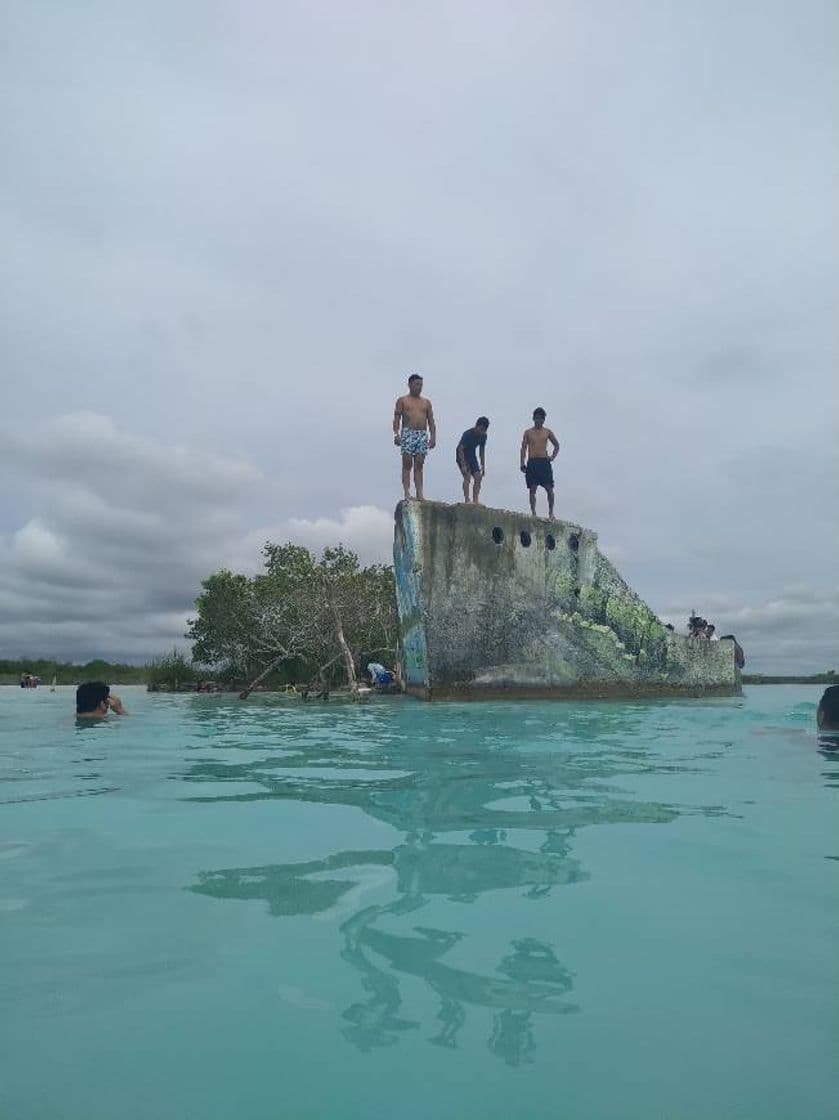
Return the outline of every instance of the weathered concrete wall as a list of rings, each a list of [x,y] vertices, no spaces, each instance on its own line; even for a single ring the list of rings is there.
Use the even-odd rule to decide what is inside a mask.
[[[736,693],[740,689],[732,642],[690,640],[668,631],[598,550],[596,534],[577,525],[478,506],[401,502],[396,510],[394,556],[401,635],[403,678],[410,693],[425,697],[501,695],[630,695]]]

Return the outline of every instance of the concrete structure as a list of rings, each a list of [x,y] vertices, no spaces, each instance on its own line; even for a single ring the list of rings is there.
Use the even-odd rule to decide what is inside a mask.
[[[479,506],[402,501],[396,509],[394,558],[401,641],[401,667],[407,691],[422,698],[501,696],[605,696],[735,694],[741,691],[732,642],[689,639],[668,631],[597,548],[596,534],[577,525]]]

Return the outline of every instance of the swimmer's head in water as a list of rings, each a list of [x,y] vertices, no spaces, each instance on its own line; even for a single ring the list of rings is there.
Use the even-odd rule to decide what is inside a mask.
[[[78,686],[76,694],[76,713],[82,715],[107,710],[110,689],[108,685],[102,682],[86,682]]]
[[[829,731],[839,731],[839,685],[831,685],[825,691],[820,701],[817,711],[817,723],[820,730]]]

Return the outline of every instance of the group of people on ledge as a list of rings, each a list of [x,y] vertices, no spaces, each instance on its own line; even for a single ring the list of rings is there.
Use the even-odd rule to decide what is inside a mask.
[[[716,627],[705,619],[692,612],[688,620],[688,636],[692,638],[719,641],[719,637],[716,633]]]
[[[420,501],[424,500],[423,474],[426,455],[436,447],[436,424],[431,401],[422,395],[423,378],[415,373],[408,377],[408,392],[397,399],[393,419],[394,443],[401,453],[403,494],[406,500],[411,499],[411,481],[413,476],[414,496]],[[529,495],[531,513],[535,516],[537,492],[540,487],[547,491],[548,517],[553,518],[555,501],[553,463],[559,451],[559,442],[551,429],[545,426],[546,412],[540,406],[533,411],[533,425],[524,431],[520,451],[520,467]],[[478,504],[483,480],[486,474],[486,445],[490,420],[480,415],[473,426],[464,431],[455,449],[455,461],[462,478],[463,499],[466,504]]]
[[[730,640],[734,642],[736,668],[742,670],[745,665],[745,657],[743,649],[733,634],[717,635],[715,625],[710,623],[704,618],[692,611],[688,619],[688,637],[693,639],[714,641],[725,640]]]

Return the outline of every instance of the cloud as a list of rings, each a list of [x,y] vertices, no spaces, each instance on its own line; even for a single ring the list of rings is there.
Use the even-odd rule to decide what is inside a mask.
[[[245,538],[240,553],[242,567],[251,567],[263,543],[268,540],[277,542],[290,541],[304,546],[317,554],[330,545],[342,544],[356,553],[363,563],[392,563],[393,537],[393,514],[376,506],[365,505],[343,508],[337,518],[319,517],[311,519],[296,517],[253,531]]]
[[[824,594],[801,584],[786,589],[779,598],[753,604],[736,603],[726,596],[711,597],[696,609],[716,625],[717,634],[734,633],[747,654],[749,671],[771,673],[798,672],[819,672],[839,668],[839,645],[835,636],[839,633],[839,587]],[[683,609],[669,608],[661,613],[663,621],[672,623],[679,632],[686,633],[687,614]]]
[[[251,463],[131,434],[104,415],[85,412],[52,418],[24,433],[0,432],[0,472],[9,490],[24,488],[38,512],[22,525],[0,535],[0,646],[10,655],[43,655],[79,659],[96,656],[144,660],[175,644],[186,645],[182,636],[202,579],[224,565],[252,572],[261,565],[260,549],[266,540],[292,540],[319,552],[327,545],[341,543],[357,552],[364,562],[390,562],[392,546],[392,514],[373,505],[347,507],[336,517],[292,517],[260,527],[247,527],[247,511],[265,507],[270,484]]]
[[[259,483],[260,473],[247,462],[131,435],[102,414],[82,413],[57,417],[23,433],[1,433],[0,464],[7,487],[25,490],[38,513],[19,527],[0,535],[0,642],[9,655],[43,653],[63,657],[147,655],[182,638],[185,619],[203,577],[230,557],[242,531],[239,505],[245,492]]]
[[[244,487],[260,476],[254,467],[240,459],[208,453],[179,444],[139,436],[118,427],[107,415],[86,410],[52,417],[36,429],[4,432],[1,460],[26,476],[58,487],[70,483],[74,506],[71,512],[74,522],[83,516],[93,521],[101,515],[105,504],[118,491],[124,503],[125,527],[141,526],[172,512],[182,490],[192,509],[196,503],[209,506],[239,495]]]
[[[40,571],[48,571],[55,566],[60,565],[66,554],[66,542],[36,520],[33,520],[12,535],[12,551],[14,556],[36,573]]]

